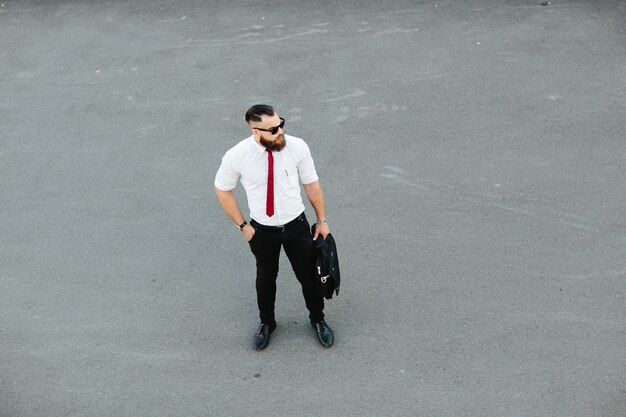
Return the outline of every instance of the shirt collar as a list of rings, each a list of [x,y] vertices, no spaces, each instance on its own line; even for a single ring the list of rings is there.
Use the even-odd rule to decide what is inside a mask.
[[[258,143],[255,138],[253,134],[249,139],[251,140],[259,154],[260,154],[266,151],[266,148]]]

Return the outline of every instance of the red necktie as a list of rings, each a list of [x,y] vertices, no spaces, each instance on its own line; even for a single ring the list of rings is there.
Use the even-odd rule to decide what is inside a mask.
[[[268,152],[268,175],[267,188],[266,209],[266,213],[268,217],[272,217],[274,214],[274,174],[273,161],[274,163],[272,152],[268,149],[265,150]]]

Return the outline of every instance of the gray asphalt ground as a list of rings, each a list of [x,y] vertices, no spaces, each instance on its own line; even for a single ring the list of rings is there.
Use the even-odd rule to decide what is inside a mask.
[[[626,3],[618,1],[485,1],[221,1],[3,1],[0,9],[0,262],[0,417],[107,416],[383,416],[622,417],[626,415],[626,309],[625,305],[626,189]],[[281,259],[277,306],[278,327],[267,350],[255,353],[250,343],[257,324],[253,259],[246,242],[226,217],[213,194],[213,179],[224,152],[249,133],[243,119],[245,108],[260,101],[274,104],[287,122],[287,132],[308,140],[325,190],[331,230],[338,241],[343,283],[340,294],[326,307],[327,318],[336,335],[336,346],[325,351],[310,328],[300,291],[286,258]],[[241,186],[236,194],[245,208]]]

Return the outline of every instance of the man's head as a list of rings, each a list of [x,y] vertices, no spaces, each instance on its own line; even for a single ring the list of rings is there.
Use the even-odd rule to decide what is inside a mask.
[[[283,149],[286,143],[285,141],[283,128],[284,124],[284,119],[280,118],[271,106],[263,104],[258,104],[249,108],[245,115],[245,120],[249,125],[254,136],[258,143],[270,150],[275,151],[279,151]]]

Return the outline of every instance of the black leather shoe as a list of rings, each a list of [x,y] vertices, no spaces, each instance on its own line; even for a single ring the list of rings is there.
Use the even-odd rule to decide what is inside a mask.
[[[328,348],[332,346],[334,342],[334,335],[332,331],[325,321],[323,320],[312,324],[317,333],[318,339],[324,347]]]
[[[272,325],[261,323],[257,331],[254,336],[253,344],[254,350],[260,350],[265,348],[269,344],[270,338],[270,334],[274,331],[276,327],[276,322]]]

